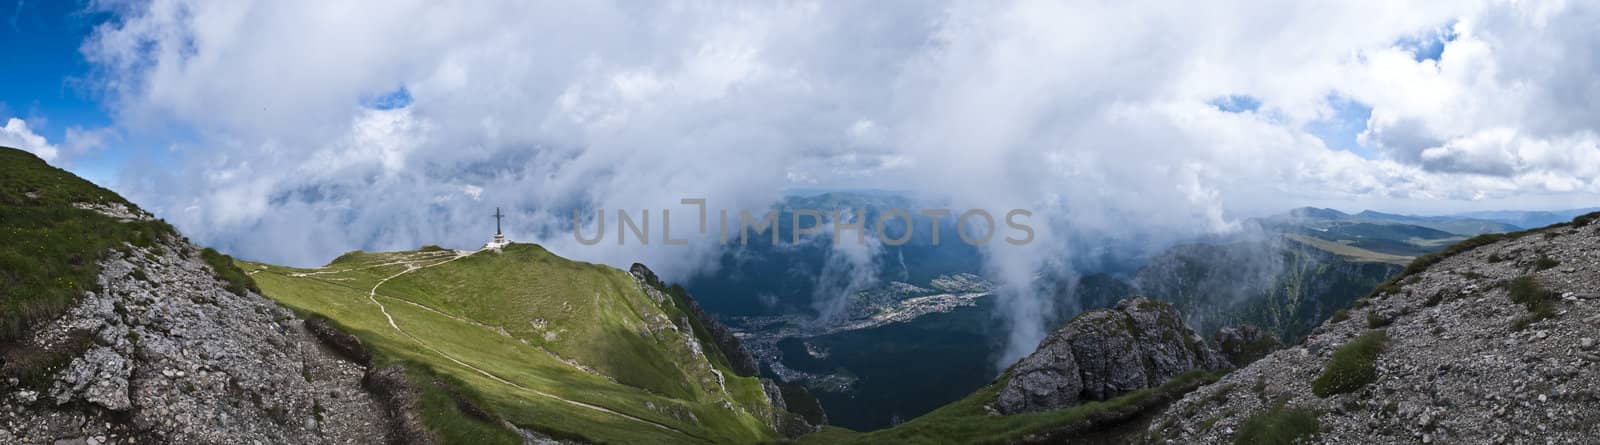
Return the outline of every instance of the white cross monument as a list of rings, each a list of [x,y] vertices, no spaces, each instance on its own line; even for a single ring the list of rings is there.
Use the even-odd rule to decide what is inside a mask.
[[[503,215],[497,206],[495,215],[493,215],[496,219],[496,233],[490,242],[485,245],[485,249],[499,249],[511,243],[506,239],[501,230],[501,219],[506,215]]]

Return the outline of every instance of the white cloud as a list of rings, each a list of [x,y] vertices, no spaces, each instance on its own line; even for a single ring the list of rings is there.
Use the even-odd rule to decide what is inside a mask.
[[[5,126],[0,128],[0,146],[6,146],[23,149],[36,155],[48,162],[56,161],[60,148],[48,143],[45,137],[35,134],[24,120],[13,118],[9,118]]]
[[[1414,60],[1411,54],[1397,48],[1371,50],[1344,89],[1373,108],[1373,116],[1363,138],[1396,160],[1414,164],[1430,172],[1467,174],[1506,178],[1526,187],[1509,192],[1585,192],[1592,199],[1600,173],[1600,148],[1595,144],[1600,127],[1600,87],[1591,74],[1600,68],[1600,59],[1594,56],[1600,41],[1593,33],[1593,22],[1600,17],[1600,6],[1586,2],[1495,2],[1458,20],[1452,27],[1454,39],[1446,43],[1438,60]]]
[[[985,250],[995,276],[1025,281],[1075,246],[1078,236],[1188,235],[1232,228],[1238,216],[1306,204],[1436,211],[1495,205],[1576,206],[1600,194],[1600,100],[1593,5],[1574,2],[1300,2],[1244,1],[1169,4],[1149,11],[1089,2],[842,2],[759,4],[348,2],[200,2],[156,0],[126,6],[83,47],[123,126],[135,129],[181,128],[199,139],[176,154],[184,164],[171,176],[132,178],[122,189],[196,237],[252,258],[305,265],[321,263],[347,249],[411,249],[423,243],[473,246],[489,232],[486,206],[507,207],[514,239],[541,239],[561,254],[618,265],[642,260],[672,278],[706,270],[718,246],[578,246],[562,227],[574,208],[677,210],[680,198],[706,198],[713,208],[760,209],[790,184],[908,189],[965,207],[1036,209],[1045,229],[1032,247]],[[1373,109],[1360,140],[1381,155],[1375,160],[1328,148],[1305,125],[1333,117],[1332,97],[1353,99]],[[1437,60],[1416,61],[1402,40],[1437,33],[1445,25],[1455,36]],[[1021,289],[1005,297],[1016,325],[1037,325],[1038,301]],[[360,104],[403,86],[413,100],[403,108],[373,111]],[[1227,96],[1250,96],[1262,104],[1253,112],[1224,113],[1209,102]],[[1019,332],[1013,343],[1031,349],[1036,332]],[[465,190],[473,200],[446,199]]]
[[[113,128],[107,127],[87,129],[77,126],[73,126],[66,129],[64,137],[66,147],[74,156],[99,149],[106,148],[108,143],[116,139],[118,135]]]

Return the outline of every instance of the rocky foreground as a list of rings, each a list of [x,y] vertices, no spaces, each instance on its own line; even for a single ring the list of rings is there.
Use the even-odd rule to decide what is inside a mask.
[[[36,381],[0,380],[0,444],[223,443],[367,444],[390,441],[388,407],[362,387],[367,368],[330,352],[289,311],[252,291],[232,292],[200,257],[199,248],[170,236],[146,249],[128,245],[100,260],[99,291],[87,292],[73,310],[38,331],[23,346],[9,354],[13,367],[46,360],[62,363]]]
[[[1547,228],[1478,247],[1445,258],[1317,328],[1301,345],[1278,351],[1176,401],[1153,422],[1144,439],[1156,443],[1252,443],[1268,432],[1320,443],[1375,444],[1400,443],[1593,443],[1600,434],[1600,265],[1600,223]],[[1374,359],[1359,361],[1362,344],[1377,345]]]

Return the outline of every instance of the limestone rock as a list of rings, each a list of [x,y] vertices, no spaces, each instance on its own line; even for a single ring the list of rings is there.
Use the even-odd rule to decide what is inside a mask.
[[[113,411],[123,411],[130,408],[128,381],[131,365],[126,359],[108,347],[97,347],[74,359],[65,371],[60,374],[52,393],[58,405],[80,400],[99,405]]]
[[[1063,408],[1087,401],[1106,400],[1128,392],[1161,385],[1173,377],[1192,370],[1217,369],[1226,367],[1226,362],[1183,322],[1177,311],[1168,304],[1141,297],[1124,299],[1114,308],[1085,312],[1045,339],[1034,353],[1022,360],[1010,370],[1010,377],[997,397],[996,405],[1003,414]]]
[[[73,308],[54,321],[39,326],[20,344],[50,354],[65,354],[62,367],[43,383],[0,381],[0,443],[39,444],[59,441],[85,443],[382,443],[388,435],[385,411],[360,384],[367,367],[340,357],[316,339],[292,313],[253,291],[242,295],[229,291],[199,256],[199,248],[179,239],[167,236],[146,247],[125,245],[104,254],[95,291],[85,292]],[[140,215],[124,209],[94,209],[134,219]]]

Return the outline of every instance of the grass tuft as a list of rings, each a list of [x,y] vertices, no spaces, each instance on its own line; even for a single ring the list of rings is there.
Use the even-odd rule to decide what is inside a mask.
[[[1333,314],[1330,318],[1330,323],[1339,323],[1345,321],[1349,319],[1349,314],[1348,310],[1344,309],[1340,309]]]
[[[1232,443],[1242,445],[1289,445],[1309,439],[1320,432],[1321,425],[1316,412],[1307,409],[1295,408],[1286,408],[1281,402],[1265,412],[1251,417],[1242,424]]]
[[[42,347],[29,342],[22,342],[0,350],[0,377],[17,379],[20,386],[40,391],[49,390],[55,374],[69,364],[71,360],[87,351],[93,344],[93,334],[86,330],[69,331],[65,340],[48,347]]]
[[[202,258],[211,268],[216,276],[226,283],[225,288],[231,292],[241,296],[246,295],[246,291],[260,292],[252,278],[235,265],[232,258],[211,248],[206,248],[201,251]]]
[[[1393,320],[1380,314],[1375,311],[1369,311],[1366,318],[1368,328],[1375,329],[1384,327],[1390,324]]]
[[[1535,262],[1535,269],[1540,271],[1556,267],[1560,264],[1560,261],[1545,255],[1541,254]]]
[[[1389,343],[1389,337],[1385,331],[1373,331],[1359,337],[1337,349],[1322,372],[1312,383],[1313,393],[1320,397],[1327,397],[1331,395],[1353,392],[1376,380],[1376,360]]]
[[[1555,313],[1554,304],[1560,298],[1555,292],[1547,290],[1530,275],[1525,275],[1512,280],[1505,284],[1510,299],[1514,302],[1523,305],[1530,313],[1513,321],[1512,330],[1519,331],[1524,329],[1536,322],[1553,317]]]

